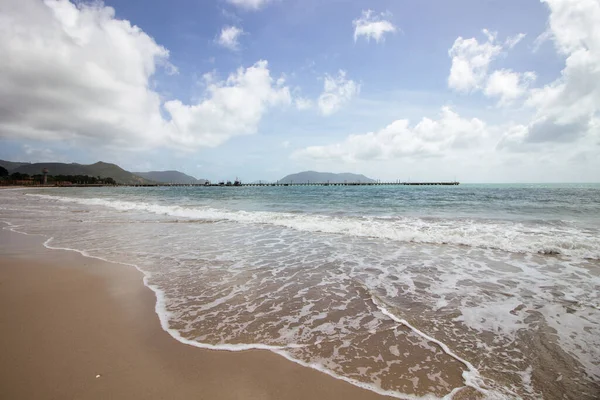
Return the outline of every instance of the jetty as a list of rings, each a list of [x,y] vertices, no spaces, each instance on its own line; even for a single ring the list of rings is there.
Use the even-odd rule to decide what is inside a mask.
[[[119,186],[148,187],[184,187],[188,186],[192,187],[279,187],[302,186],[456,186],[460,184],[458,181],[440,182],[359,182],[320,182],[316,183],[310,182],[296,182],[282,183],[278,182],[270,183],[242,183],[239,181],[235,181],[234,183],[228,182],[211,183],[209,182],[202,184],[168,183],[139,184],[121,185]]]

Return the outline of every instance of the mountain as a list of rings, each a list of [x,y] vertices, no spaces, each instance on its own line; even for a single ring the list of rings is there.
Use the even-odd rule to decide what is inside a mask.
[[[14,169],[23,165],[27,165],[31,163],[23,162],[14,162],[2,160],[0,160],[0,166],[3,167],[9,171],[9,172]]]
[[[49,175],[86,175],[95,177],[99,176],[103,178],[112,177],[117,183],[126,184],[134,184],[153,183],[151,180],[141,177],[129,172],[114,164],[101,162],[98,162],[94,164],[88,165],[73,163],[69,164],[61,163],[43,163],[23,164],[13,169],[8,170],[11,174],[16,172],[31,175],[41,174],[43,169],[47,167]]]
[[[353,182],[374,183],[376,181],[361,174],[343,173],[329,173],[310,171],[305,171],[298,173],[288,175],[278,181],[280,183],[304,183],[308,182],[313,183],[336,183]]]
[[[178,171],[152,171],[148,172],[134,172],[134,174],[153,181],[163,183],[191,184],[203,184],[207,181],[203,179],[197,179],[191,176]]]

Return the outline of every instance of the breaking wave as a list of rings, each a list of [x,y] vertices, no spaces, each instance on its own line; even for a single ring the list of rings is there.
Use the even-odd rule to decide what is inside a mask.
[[[259,211],[238,211],[201,206],[188,207],[96,198],[75,198],[34,194],[28,196],[84,205],[109,207],[121,211],[137,211],[185,219],[177,222],[228,221],[246,224],[265,224],[289,228],[300,231],[347,235],[361,237],[370,237],[412,243],[453,245],[500,250],[517,253],[532,253],[553,256],[560,255],[578,258],[593,259],[600,259],[600,236],[595,232],[577,227],[567,222],[551,224],[539,221],[515,222],[516,221],[457,218],[377,217],[336,216],[319,214]]]

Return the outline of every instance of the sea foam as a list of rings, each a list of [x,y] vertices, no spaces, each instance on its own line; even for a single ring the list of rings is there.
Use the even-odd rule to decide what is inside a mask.
[[[148,203],[98,198],[80,198],[34,194],[28,194],[43,199],[93,206],[103,206],[122,211],[140,211],[190,220],[227,221],[249,224],[266,224],[309,232],[317,232],[376,238],[413,243],[456,245],[487,249],[495,249],[517,253],[530,253],[548,255],[562,255],[586,259],[600,259],[600,236],[595,232],[578,228],[567,223],[561,226],[533,223],[496,220],[474,219],[423,218],[411,217],[369,217],[333,216],[321,214],[302,214],[282,212],[252,211],[238,211],[201,206],[193,207],[171,206]]]
[[[389,390],[396,366],[410,361],[414,389],[428,378],[433,392],[449,398],[467,385],[485,394],[486,398],[537,398],[535,378],[539,368],[522,345],[524,335],[534,334],[540,324],[549,325],[560,346],[551,350],[566,352],[579,361],[591,377],[599,377],[596,333],[600,322],[594,288],[599,284],[593,268],[598,262],[562,250],[563,257],[540,256],[532,244],[571,249],[597,245],[593,230],[555,221],[549,224],[473,218],[364,217],[291,212],[240,211],[197,205],[184,206],[96,197],[92,198],[35,195],[28,201],[13,199],[0,215],[15,223],[12,229],[56,237],[44,243],[47,247],[78,251],[84,255],[134,265],[145,274],[144,283],[157,293],[156,311],[165,330],[178,340],[197,347],[231,351],[265,349],[348,382],[379,393],[402,398],[416,398],[408,385]],[[448,365],[449,358],[453,369],[463,373],[462,386],[434,387],[439,373]],[[562,371],[565,382],[584,375],[579,371]],[[348,370],[348,362],[377,368]],[[336,340],[332,353],[323,353],[321,346],[329,346]],[[418,373],[427,367],[433,368],[419,380]],[[364,354],[364,348],[376,349],[380,353]],[[12,213],[17,203],[25,212]],[[493,235],[501,238],[492,247]],[[571,241],[578,246],[564,246]]]

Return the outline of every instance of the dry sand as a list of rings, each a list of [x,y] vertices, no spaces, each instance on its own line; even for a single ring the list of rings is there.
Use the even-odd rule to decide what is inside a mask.
[[[155,296],[142,282],[142,275],[135,269],[84,257],[74,252],[48,250],[42,246],[43,239],[38,236],[27,236],[0,229],[0,399],[292,399],[382,399],[387,398],[351,385],[309,368],[305,368],[267,351],[230,352],[203,350],[179,343],[163,330],[154,311]]]

